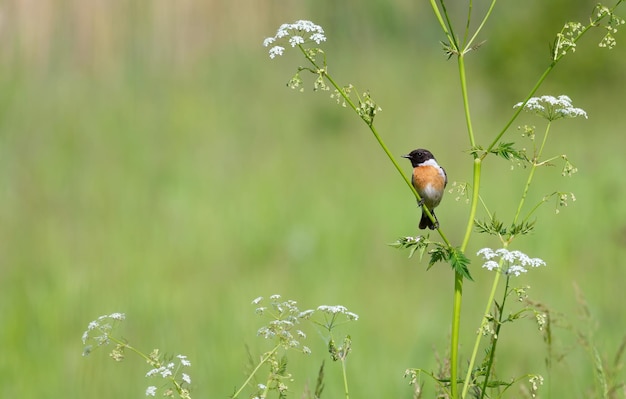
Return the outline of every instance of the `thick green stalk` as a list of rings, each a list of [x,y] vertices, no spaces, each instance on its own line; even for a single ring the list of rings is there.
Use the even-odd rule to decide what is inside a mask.
[[[471,148],[475,148],[475,140],[471,118],[471,114],[469,108],[469,101],[467,88],[466,73],[465,69],[464,56],[463,54],[458,54],[458,64],[459,74],[463,104],[466,123]]]
[[[463,277],[456,272],[454,278],[453,313],[451,332],[450,366],[451,370],[451,395],[453,399],[458,398],[458,352],[460,329],[461,310],[463,286]],[[478,197],[480,185],[481,165],[481,160],[476,157],[474,161],[473,190],[470,213],[464,238],[460,249],[463,253],[466,249],[471,235],[473,223],[478,203]],[[475,147],[475,140],[469,107],[469,101],[467,89],[467,84],[465,71],[464,56],[461,54],[458,55],[458,64],[460,80],[465,116],[469,139],[471,147]]]

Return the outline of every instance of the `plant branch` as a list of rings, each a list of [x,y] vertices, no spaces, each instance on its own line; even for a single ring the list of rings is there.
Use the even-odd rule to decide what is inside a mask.
[[[259,363],[244,382],[240,388],[231,396],[231,399],[237,398],[238,396],[249,383],[253,377],[258,371],[262,366],[264,364],[273,356],[280,346],[281,345],[277,345],[269,352],[263,357]]]

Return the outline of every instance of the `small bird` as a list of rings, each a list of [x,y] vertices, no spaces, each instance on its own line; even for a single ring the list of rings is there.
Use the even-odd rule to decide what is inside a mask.
[[[447,182],[447,176],[445,171],[437,162],[431,152],[425,149],[415,149],[408,154],[401,156],[410,160],[413,167],[412,182],[413,186],[421,197],[421,201],[418,202],[418,206],[426,206],[429,210],[435,220],[435,224],[422,209],[422,214],[419,226],[420,229],[428,228],[434,230],[439,227],[439,223],[434,213],[434,208],[438,206],[442,198]]]

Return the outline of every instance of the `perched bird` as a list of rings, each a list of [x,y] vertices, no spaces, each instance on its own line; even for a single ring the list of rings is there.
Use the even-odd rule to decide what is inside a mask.
[[[415,149],[408,154],[401,156],[410,160],[413,167],[412,183],[422,200],[418,202],[418,206],[426,206],[429,210],[435,220],[434,224],[423,210],[419,226],[420,229],[428,228],[432,230],[436,229],[440,226],[434,212],[434,208],[438,206],[442,198],[447,182],[447,176],[445,171],[437,162],[431,152],[425,149]]]

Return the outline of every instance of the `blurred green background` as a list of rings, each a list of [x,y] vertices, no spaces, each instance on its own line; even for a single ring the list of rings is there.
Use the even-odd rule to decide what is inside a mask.
[[[9,0],[0,7],[0,397],[143,397],[147,366],[136,358],[114,365],[103,350],[83,359],[80,337],[89,321],[115,311],[128,313],[120,333],[138,348],[190,356],[194,397],[227,397],[244,378],[248,350],[257,355],[268,348],[255,334],[262,321],[254,315],[251,299],[277,293],[298,301],[303,310],[322,304],[342,304],[362,317],[348,328],[354,343],[348,367],[353,397],[412,397],[403,375],[407,367],[437,368],[436,355],[444,356],[448,342],[453,281],[447,264],[425,271],[426,264],[386,245],[400,236],[417,234],[418,211],[411,194],[361,122],[322,93],[290,91],[285,84],[303,61],[294,51],[272,61],[260,43],[282,23],[307,18],[326,28],[329,71],[339,82],[370,91],[383,110],[375,122],[390,150],[398,156],[418,147],[430,148],[447,170],[450,181],[467,182],[472,177],[455,60],[447,61],[440,48],[442,36],[426,1],[226,1],[41,1]],[[538,94],[567,94],[590,118],[556,122],[546,154],[567,154],[580,171],[572,178],[561,178],[559,167],[540,169],[528,205],[557,190],[574,192],[577,200],[555,216],[553,202],[540,209],[535,233],[515,242],[514,248],[544,259],[549,266],[514,280],[517,285],[531,285],[530,296],[555,311],[555,354],[564,357],[555,365],[542,397],[587,397],[594,386],[593,362],[577,340],[577,330],[593,331],[598,350],[612,360],[626,330],[623,304],[626,233],[625,131],[626,37],[619,31],[614,51],[597,48],[603,32],[596,30],[579,42],[578,50],[559,65]],[[480,39],[488,41],[467,59],[471,104],[478,142],[487,145],[548,64],[549,45],[566,20],[586,21],[596,1],[531,1],[498,4]],[[528,373],[548,374],[543,363],[547,350],[533,320],[524,320],[503,328],[498,364],[502,379]],[[465,284],[460,363],[465,366],[493,276],[472,255],[483,246],[498,247],[492,238],[475,236],[470,244],[474,281]],[[504,221],[511,218],[527,173],[493,157],[484,164],[484,198]],[[290,357],[295,377],[291,397],[298,397],[326,355],[322,340],[314,333],[308,337],[312,358]],[[437,214],[452,242],[460,244],[469,206],[448,193]],[[327,363],[326,398],[341,395],[339,365]],[[595,321],[582,320],[575,285],[587,299]],[[515,125],[504,139],[523,144]],[[464,10],[450,6],[460,27]],[[519,121],[543,127],[540,120],[525,117]],[[475,4],[476,17],[487,6]]]

